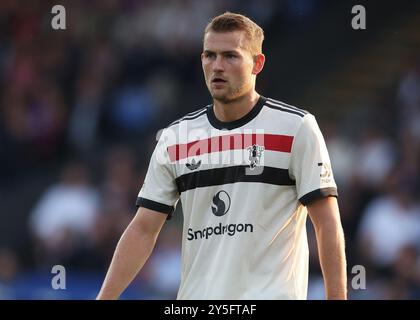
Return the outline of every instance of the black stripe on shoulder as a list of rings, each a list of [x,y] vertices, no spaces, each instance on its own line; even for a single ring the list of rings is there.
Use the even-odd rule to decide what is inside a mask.
[[[185,117],[193,116],[201,112],[207,108],[207,107],[208,106],[204,107],[189,113],[184,116]]]
[[[167,220],[170,220],[172,216],[173,210],[174,212],[174,207],[170,206],[144,198],[140,197],[138,197],[136,201],[136,207],[142,207],[168,215]]]
[[[177,120],[168,126],[172,126],[186,120],[192,120],[197,118],[207,113],[206,110],[202,110],[201,112],[196,114],[197,115],[190,116],[186,116],[178,120]]]
[[[193,112],[192,112],[177,120],[176,120],[170,124],[169,125],[168,127],[172,126],[181,122],[182,121],[186,120],[190,120],[195,119],[201,116],[207,112],[207,107],[205,107]]]
[[[299,199],[300,202],[305,206],[311,203],[316,200],[327,197],[332,196],[336,197],[338,196],[337,189],[333,187],[326,187],[328,188],[323,188],[315,190],[306,194]]]
[[[305,114],[309,113],[309,112],[305,110],[294,106],[271,98],[268,98],[268,101],[270,101],[274,103],[282,106],[288,108],[293,109],[293,110],[301,112]]]
[[[270,108],[273,109],[278,110],[289,113],[294,114],[298,116],[303,118],[306,115],[303,113],[295,110],[289,109],[279,105],[275,105],[275,104],[269,101],[267,101],[265,105]]]

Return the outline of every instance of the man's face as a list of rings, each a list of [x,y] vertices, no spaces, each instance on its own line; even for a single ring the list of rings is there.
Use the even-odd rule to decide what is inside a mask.
[[[206,84],[214,100],[218,100],[226,103],[234,100],[254,89],[255,83],[254,60],[250,51],[246,49],[247,42],[244,32],[240,31],[226,32],[215,32],[211,31],[205,34],[204,41],[203,52],[201,56],[202,63]]]

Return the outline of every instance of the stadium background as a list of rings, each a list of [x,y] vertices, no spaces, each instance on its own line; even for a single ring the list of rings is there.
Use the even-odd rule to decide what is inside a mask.
[[[363,265],[366,269],[366,290],[350,290],[350,299],[420,299],[420,293],[420,18],[420,1],[397,1],[265,0],[256,1],[222,0],[207,1],[189,0],[18,1],[2,0],[0,6],[0,299],[92,299],[98,292],[117,241],[135,212],[134,201],[142,183],[158,130],[177,118],[211,102],[203,80],[199,56],[204,26],[211,17],[227,10],[247,14],[265,29],[264,53],[267,59],[265,68],[256,83],[260,93],[306,109],[316,116],[326,139],[339,189],[339,200],[346,237],[350,285],[352,265]],[[165,225],[151,259],[122,297],[128,299],[174,299],[179,281],[181,214],[178,208],[173,221]],[[308,230],[311,253],[309,299],[323,299],[324,295],[313,230],[309,221]],[[367,29],[356,31],[351,28],[351,7],[363,3],[367,12]],[[51,28],[51,9],[57,3],[66,7],[67,29],[56,31]],[[66,290],[52,290],[52,265],[63,265],[66,269]]]

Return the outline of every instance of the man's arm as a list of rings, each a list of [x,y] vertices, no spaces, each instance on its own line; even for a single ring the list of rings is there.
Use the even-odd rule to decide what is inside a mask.
[[[140,207],[135,216],[124,232],[119,241],[109,268],[101,289],[96,299],[118,299],[121,294],[131,282],[143,266],[149,257],[154,247],[158,235],[168,215]]]
[[[327,299],[347,299],[347,283],[346,264],[344,236],[340,218],[338,205],[336,197],[326,197],[309,204],[307,207],[309,215],[314,225],[316,234],[319,257],[325,285]]]

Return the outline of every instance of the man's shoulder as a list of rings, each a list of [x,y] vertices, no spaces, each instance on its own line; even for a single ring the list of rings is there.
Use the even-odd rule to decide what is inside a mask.
[[[179,124],[184,121],[189,121],[197,119],[205,115],[206,115],[207,111],[210,106],[211,105],[207,105],[207,106],[197,109],[196,110],[186,114],[180,118],[170,123],[167,127],[168,128]]]

